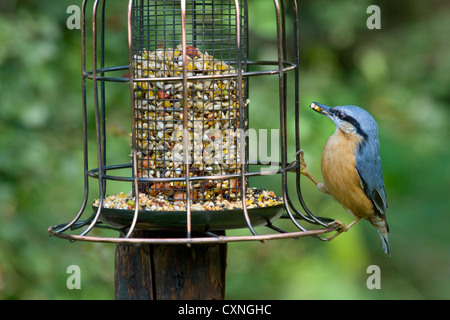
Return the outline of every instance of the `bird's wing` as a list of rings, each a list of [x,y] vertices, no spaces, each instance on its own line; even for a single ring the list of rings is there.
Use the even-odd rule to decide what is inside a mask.
[[[356,158],[356,169],[364,192],[373,203],[380,214],[384,216],[388,205],[382,173],[381,160],[379,154],[379,145],[378,140],[374,141],[365,141],[360,144],[359,147]]]

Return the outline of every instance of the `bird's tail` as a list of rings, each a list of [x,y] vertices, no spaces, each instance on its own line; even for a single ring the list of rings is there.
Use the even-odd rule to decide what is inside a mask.
[[[378,232],[382,248],[384,251],[388,256],[391,256],[390,245],[389,246],[388,233],[386,232],[381,231],[383,230],[378,230]]]
[[[387,255],[391,257],[391,252],[388,237],[389,229],[388,225],[384,216],[382,217],[375,215],[370,221],[377,229],[379,236],[382,248]]]

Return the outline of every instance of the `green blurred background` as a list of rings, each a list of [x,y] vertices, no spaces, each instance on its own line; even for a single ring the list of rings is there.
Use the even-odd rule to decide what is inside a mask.
[[[320,155],[327,138],[334,130],[334,124],[307,108],[312,101],[333,105],[354,104],[366,108],[378,120],[384,177],[389,201],[388,216],[392,257],[385,256],[380,248],[376,231],[364,221],[328,244],[310,238],[229,244],[226,297],[232,299],[450,299],[449,198],[450,169],[449,165],[450,3],[444,0],[423,1],[309,0],[299,2],[301,47],[300,76],[301,140],[310,172],[320,178]],[[80,31],[66,28],[67,6],[82,3],[75,0],[10,0],[0,3],[0,299],[114,299],[114,245],[82,242],[73,243],[47,236],[49,225],[70,221],[78,211],[83,195]],[[107,88],[108,164],[129,162],[129,92],[126,84],[112,84]],[[276,55],[274,7],[271,0],[250,0],[250,46],[252,59],[273,59]],[[254,128],[278,128],[278,90],[276,77],[258,77],[250,82],[250,126]],[[126,1],[108,1],[107,61],[110,66],[127,64],[126,21]],[[310,182],[301,180],[305,198],[312,212],[348,223],[353,219],[327,195],[320,194]],[[66,288],[67,267],[73,263],[81,267],[81,290],[70,290]],[[88,81],[90,152],[90,166],[96,167],[91,85]],[[367,6],[377,4],[381,10],[381,30],[369,30],[366,26]],[[378,265],[381,270],[381,290],[369,290],[366,286],[368,265]],[[279,193],[281,178],[277,176],[253,181],[254,185],[269,187]],[[294,149],[292,113],[290,113],[288,158],[293,160]],[[129,184],[108,186],[108,193],[130,190]],[[248,234],[248,230],[238,230],[228,234]],[[91,182],[92,191],[96,188],[96,180]],[[93,191],[89,201],[98,196]]]

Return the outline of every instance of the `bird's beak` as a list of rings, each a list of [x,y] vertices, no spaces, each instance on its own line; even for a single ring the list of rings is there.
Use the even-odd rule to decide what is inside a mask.
[[[319,103],[313,102],[310,106],[310,108],[321,114],[326,116],[330,118],[332,118],[332,114],[330,110],[332,108],[325,105]]]

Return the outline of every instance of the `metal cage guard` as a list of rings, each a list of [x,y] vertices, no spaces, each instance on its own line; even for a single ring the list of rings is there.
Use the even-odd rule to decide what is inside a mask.
[[[89,1],[84,0],[82,6],[81,42],[82,46],[82,103],[84,170],[84,199],[78,213],[71,222],[52,226],[48,230],[49,235],[71,240],[119,243],[146,243],[165,244],[218,243],[244,241],[261,241],[308,236],[314,236],[324,240],[320,235],[338,230],[339,226],[332,219],[316,217],[307,207],[301,192],[299,157],[292,164],[287,161],[287,73],[294,72],[295,84],[294,102],[295,116],[295,136],[296,150],[300,150],[298,7],[296,0],[289,1],[292,5],[294,62],[287,61],[285,4],[284,0],[273,0],[277,27],[277,61],[251,61],[247,60],[248,40],[248,10],[246,0],[191,0],[167,1],[129,0],[127,13],[129,61],[127,66],[105,67],[105,12],[106,0],[94,0],[92,18],[93,71],[86,70],[86,8]],[[234,116],[225,117],[221,122],[244,128],[248,128],[248,112],[245,99],[248,94],[248,79],[256,76],[278,76],[279,90],[279,107],[281,138],[281,162],[277,164],[278,169],[264,172],[265,175],[281,174],[283,209],[288,215],[277,214],[273,220],[266,219],[264,225],[277,233],[259,235],[255,230],[246,201],[248,179],[263,174],[248,168],[261,163],[248,160],[247,144],[236,138],[234,142],[240,161],[233,170],[221,168],[211,174],[199,171],[192,162],[189,151],[190,118],[194,124],[196,120],[187,106],[194,103],[203,103],[203,118],[205,110],[205,99],[190,96],[188,84],[218,81],[220,85],[234,81],[237,85],[234,98],[222,100],[222,105],[235,103]],[[230,195],[240,188],[240,196],[236,191],[236,198],[242,202],[242,212],[251,235],[245,236],[231,236],[219,235],[207,229],[203,231],[204,237],[192,237],[192,207],[197,189],[209,180],[220,184],[218,195]],[[130,85],[132,156],[132,164],[106,165],[105,82],[124,82]],[[169,201],[174,201],[176,192],[182,195],[180,203],[185,204],[186,238],[131,238],[132,234],[138,224],[140,194],[150,192],[165,195],[170,194]],[[176,169],[174,161],[170,170],[160,169],[166,176],[152,176],[158,167],[156,155],[159,151],[143,145],[142,133],[148,136],[158,131],[156,126],[152,129],[142,129],[142,120],[158,122],[149,116],[150,110],[141,105],[151,99],[156,103],[155,115],[158,111],[158,105],[171,111],[165,113],[163,124],[165,128],[170,119],[173,125],[182,125],[182,167]],[[133,186],[133,195],[136,201],[131,222],[126,228],[110,226],[101,221],[107,180],[131,182]],[[179,53],[180,74],[173,73],[170,77],[155,74],[151,76],[140,74],[146,61],[143,57],[158,50],[158,45],[164,53],[171,51],[172,57]],[[92,169],[88,168],[88,145],[86,91],[87,78],[93,82],[98,168]],[[221,53],[222,66],[229,68],[226,72],[211,75],[192,71],[190,64],[209,46],[216,53]],[[234,44],[229,44],[233,50],[213,49],[221,43],[207,37],[204,23],[215,20],[213,7],[222,15],[218,22],[228,34],[222,41],[236,40]],[[80,220],[88,204],[90,178],[98,179],[99,206],[87,220]],[[296,171],[296,189],[297,197],[305,213],[301,213],[293,204],[287,185],[287,173]],[[116,229],[122,233],[122,237],[94,237],[87,234],[95,227]],[[154,29],[155,34],[146,38],[143,31],[152,18],[157,25],[161,23],[166,28],[169,20],[175,29]],[[287,232],[272,224],[278,218],[289,218],[299,231]],[[129,167],[133,176],[113,175],[108,172]],[[109,76],[110,71],[128,70],[130,77],[119,77]],[[321,227],[309,231],[297,221],[303,220]],[[165,83],[169,91],[157,90],[156,85],[157,81]],[[253,71],[247,70],[253,66],[265,66],[271,69]],[[163,151],[170,154],[176,143],[172,141]],[[152,170],[146,164],[150,155],[155,156]],[[79,235],[65,232],[86,227]],[[220,94],[232,96],[228,89],[220,88]],[[175,91],[174,83],[181,80],[181,90]],[[175,54],[176,43],[180,40],[182,49]],[[175,112],[179,112],[179,120],[170,118]],[[135,56],[141,53],[140,70],[136,69],[140,62]],[[178,28],[181,33],[166,34]],[[190,22],[194,25],[193,30],[186,28]],[[170,19],[157,16],[168,13]],[[161,129],[164,138],[168,132]],[[211,21],[206,13],[211,11]],[[215,211],[205,212],[214,216]],[[150,51],[142,53],[144,48]],[[224,11],[229,15],[224,18]]]

